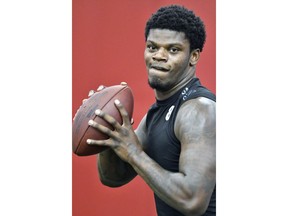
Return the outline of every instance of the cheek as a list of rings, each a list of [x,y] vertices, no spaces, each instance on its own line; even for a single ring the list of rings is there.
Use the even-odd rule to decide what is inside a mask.
[[[187,67],[188,64],[189,66],[189,58],[185,57],[187,56],[182,56],[177,58],[176,58],[171,61],[173,61],[174,69],[176,69],[180,70]]]
[[[151,56],[148,54],[147,53],[145,50],[144,55],[144,59],[146,66],[148,66],[150,61],[151,61]]]

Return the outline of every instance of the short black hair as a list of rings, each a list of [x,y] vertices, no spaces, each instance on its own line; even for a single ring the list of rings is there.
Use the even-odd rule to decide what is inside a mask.
[[[202,51],[206,39],[206,35],[205,26],[203,22],[199,17],[195,15],[193,11],[188,9],[183,6],[177,5],[171,5],[162,7],[155,12],[146,23],[145,32],[145,38],[146,42],[150,29],[166,29],[181,32],[183,32],[190,43],[190,51],[198,48]]]

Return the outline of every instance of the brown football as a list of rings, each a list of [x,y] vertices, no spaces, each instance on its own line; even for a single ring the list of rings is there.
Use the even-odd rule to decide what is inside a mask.
[[[115,118],[122,125],[122,118],[119,112],[114,103],[117,98],[123,105],[127,111],[131,120],[133,112],[134,102],[133,94],[130,88],[127,84],[122,84],[106,87],[100,91],[95,93],[84,102],[77,112],[72,124],[72,141],[73,151],[76,155],[81,156],[87,156],[97,154],[106,149],[108,147],[98,146],[91,146],[86,143],[87,139],[104,140],[108,138],[107,135],[100,132],[94,128],[88,125],[88,121],[91,119],[98,123],[103,125],[112,129],[112,127],[102,119],[95,114],[95,110],[99,109]]]

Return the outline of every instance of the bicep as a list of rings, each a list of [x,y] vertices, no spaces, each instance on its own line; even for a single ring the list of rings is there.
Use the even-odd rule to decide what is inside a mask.
[[[175,133],[181,144],[181,152],[179,162],[179,171],[183,173],[189,180],[188,187],[192,188],[197,191],[205,191],[208,197],[212,194],[216,180],[216,126],[215,103],[208,99],[198,98],[184,103],[178,113],[175,126]]]

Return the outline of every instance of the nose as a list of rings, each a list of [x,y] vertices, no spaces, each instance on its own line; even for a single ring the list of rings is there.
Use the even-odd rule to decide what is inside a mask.
[[[164,48],[161,48],[156,51],[158,52],[155,52],[153,56],[152,55],[153,60],[158,61],[164,61],[166,62],[168,60],[167,53]]]

